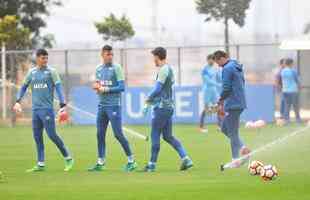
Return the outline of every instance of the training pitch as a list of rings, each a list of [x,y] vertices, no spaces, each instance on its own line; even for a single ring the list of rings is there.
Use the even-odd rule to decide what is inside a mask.
[[[193,199],[197,200],[208,199],[247,199],[251,200],[262,199],[274,200],[303,199],[310,199],[310,174],[309,170],[310,158],[310,131],[305,132],[267,150],[254,155],[253,159],[260,160],[266,164],[273,164],[278,168],[280,176],[277,180],[270,182],[264,182],[259,177],[249,176],[246,167],[238,169],[228,169],[221,173],[218,165],[230,161],[230,149],[229,142],[222,134],[218,132],[215,126],[209,127],[209,134],[199,133],[196,125],[176,125],[173,132],[183,143],[194,162],[194,167],[188,171],[182,172],[178,171],[180,162],[175,151],[162,140],[158,164],[156,172],[147,174],[139,172],[125,173],[123,167],[127,160],[119,145],[112,135],[110,129],[107,138],[107,164],[105,170],[101,172],[86,172],[87,168],[93,165],[96,160],[96,131],[94,126],[59,126],[58,131],[75,158],[75,165],[72,171],[68,173],[63,172],[64,163],[61,155],[45,134],[44,134],[47,171],[29,174],[24,172],[35,164],[35,148],[30,126],[19,126],[15,128],[0,127],[0,170],[4,175],[0,182],[0,199],[7,200],[40,200],[83,200],[87,199],[92,200],[100,199],[117,200],[169,200],[173,199],[182,200]],[[269,126],[259,131],[241,128],[241,134],[246,144],[254,149],[296,130],[301,127],[293,125],[286,127]],[[150,143],[127,135],[132,146],[140,171],[147,162],[150,155]],[[144,134],[149,134],[150,130],[149,126],[128,126],[133,129]]]

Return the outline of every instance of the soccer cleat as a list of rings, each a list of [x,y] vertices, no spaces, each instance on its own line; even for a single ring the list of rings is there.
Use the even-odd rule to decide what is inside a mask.
[[[127,172],[129,172],[133,171],[137,168],[137,164],[134,160],[134,162],[128,162],[126,165],[124,170]]]
[[[193,163],[191,159],[187,158],[183,160],[180,168],[181,171],[184,171],[192,167],[193,165]]]
[[[155,172],[156,167],[155,164],[148,164],[144,167],[143,172]]]
[[[70,171],[73,167],[74,163],[74,160],[72,159],[69,159],[65,160],[65,167],[64,171],[66,172]]]
[[[25,171],[28,173],[35,172],[40,172],[45,171],[45,166],[41,166],[37,165],[32,168]]]
[[[242,164],[245,164],[241,162],[243,161],[237,159],[235,160],[234,160],[230,163],[229,168],[240,168]]]
[[[92,166],[94,167],[88,168],[89,173],[90,172],[103,171],[104,165],[105,164],[100,164],[96,163],[96,165]]]

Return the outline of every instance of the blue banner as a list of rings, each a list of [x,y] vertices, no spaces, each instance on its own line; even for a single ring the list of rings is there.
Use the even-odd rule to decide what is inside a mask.
[[[274,103],[274,93],[272,85],[246,85],[246,94],[248,109],[242,114],[241,121],[257,120],[262,119],[268,122],[273,121],[275,108]],[[204,107],[202,91],[200,87],[190,86],[184,86],[180,87],[175,87],[174,92],[175,106],[174,121],[177,123],[198,123],[200,114]],[[71,92],[71,99],[73,104],[77,109],[74,110],[72,114],[73,123],[86,125],[95,124],[96,120],[95,117],[97,108],[98,100],[96,93],[91,88],[82,86],[80,87],[75,87]],[[148,93],[150,92],[151,88],[145,87],[131,87],[126,89],[123,95],[122,102],[123,122],[126,124],[142,124],[149,123],[151,119],[151,112],[147,117],[143,117],[142,111],[144,103]],[[215,122],[215,117],[208,118],[208,122]]]

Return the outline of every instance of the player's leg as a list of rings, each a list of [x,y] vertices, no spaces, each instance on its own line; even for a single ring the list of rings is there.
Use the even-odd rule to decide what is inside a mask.
[[[40,116],[40,118],[43,122],[44,127],[48,136],[57,147],[63,156],[65,160],[65,171],[69,171],[72,169],[74,161],[73,160],[63,141],[60,137],[56,132],[55,117],[54,111],[49,109],[45,109],[43,110],[39,110],[41,111]]]
[[[283,94],[285,105],[285,107],[284,118],[287,123],[290,122],[290,111],[292,103],[291,100],[292,100],[291,95],[290,93],[285,93]]]
[[[212,109],[212,114],[214,114],[215,112],[216,116],[216,120],[218,127],[218,131],[220,131],[221,130],[222,118],[218,113],[218,105],[219,95],[216,90],[215,90],[211,100],[212,103],[211,103],[214,109]]]
[[[163,127],[165,122],[163,118],[159,114],[158,109],[157,107],[154,111],[154,115],[152,119],[151,126],[151,156],[150,160],[143,170],[146,172],[151,172],[155,171],[159,153],[160,149],[160,136],[162,131],[162,127]]]
[[[163,139],[173,147],[178,153],[182,161],[182,163],[180,169],[181,170],[186,170],[193,166],[193,164],[191,160],[187,154],[185,149],[182,145],[179,140],[174,137],[172,133],[172,117],[173,111],[171,110],[167,110],[165,114],[166,119],[167,117],[166,123],[163,128]]]
[[[244,145],[240,137],[239,132],[240,120],[240,116],[242,112],[241,110],[232,110],[229,115],[231,116],[229,123],[229,127],[231,144],[232,155],[233,159],[235,159],[239,158],[240,149],[244,146]]]
[[[300,115],[299,99],[299,94],[297,93],[293,93],[292,96],[292,103],[295,115],[296,121],[297,123],[301,123],[302,121]]]
[[[206,105],[200,116],[200,122],[199,127],[201,132],[207,132],[207,129],[204,129],[205,118],[206,112]]]
[[[106,154],[106,144],[105,140],[107,127],[108,127],[109,119],[107,114],[106,113],[104,108],[102,107],[98,109],[96,121],[97,133],[97,146],[98,156],[97,163],[93,166],[88,169],[88,171],[102,171],[105,164]]]
[[[284,117],[285,111],[285,101],[283,95],[283,93],[280,93],[280,116],[283,120]]]
[[[249,155],[247,155],[251,152],[249,148],[245,146],[240,137],[239,131],[240,121],[240,116],[242,112],[242,110],[231,110],[229,113],[230,119],[228,124],[228,128],[230,137],[232,156],[233,160],[231,168],[239,167],[244,164],[249,160]],[[239,159],[240,155],[238,154],[241,153],[242,159]]]
[[[242,111],[240,110],[232,110],[230,111],[229,111],[227,117],[226,115],[223,121],[222,128],[223,133],[230,139],[231,146],[232,158],[235,159],[239,158],[239,154],[240,150],[244,145],[241,139],[240,138],[239,133],[240,115]]]
[[[121,107],[119,106],[111,106],[107,108],[107,114],[111,123],[113,131],[115,137],[121,145],[124,151],[128,158],[128,162],[124,169],[127,171],[132,171],[137,167],[137,163],[135,162],[134,157],[132,152],[128,141],[123,132],[122,125],[121,111]]]
[[[204,103],[204,109],[201,114],[200,121],[200,132],[205,133],[207,133],[208,132],[207,125],[205,121],[205,119],[206,115],[210,114],[208,113],[210,101],[210,96],[208,91],[204,91],[203,93]]]
[[[33,137],[35,141],[36,145],[37,155],[37,165],[35,166],[31,169],[27,170],[27,172],[31,172],[44,171],[45,167],[44,145],[43,138],[43,124],[36,112],[37,111],[33,111],[32,116],[32,123]]]
[[[228,125],[230,118],[229,120],[230,116],[229,115],[225,115],[225,117],[223,119],[221,126],[221,130],[224,135],[228,138],[230,139],[230,136],[228,130]]]

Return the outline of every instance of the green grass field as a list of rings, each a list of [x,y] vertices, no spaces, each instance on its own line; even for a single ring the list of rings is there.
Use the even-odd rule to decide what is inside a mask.
[[[193,199],[197,200],[204,199],[246,199],[250,200],[261,199],[275,199],[279,200],[296,199],[310,199],[310,173],[309,169],[310,159],[310,131],[296,136],[284,143],[273,147],[267,151],[255,155],[253,159],[258,159],[264,162],[276,165],[281,176],[275,181],[265,183],[258,177],[248,175],[246,167],[220,172],[219,165],[230,160],[230,149],[228,141],[223,135],[217,132],[215,126],[211,127],[209,135],[205,135],[198,132],[196,126],[188,125],[177,125],[174,130],[175,134],[180,138],[194,162],[195,166],[190,171],[184,172],[178,171],[179,165],[179,160],[172,148],[162,141],[162,146],[159,158],[157,172],[148,174],[139,172],[127,173],[122,171],[123,166],[127,161],[119,145],[109,132],[107,140],[107,165],[106,170],[100,173],[90,173],[85,170],[96,161],[96,146],[95,127],[84,127],[78,126],[59,127],[58,129],[74,156],[76,164],[73,171],[67,173],[63,172],[63,160],[58,151],[45,135],[47,171],[33,174],[28,174],[24,171],[35,164],[35,157],[34,144],[30,127],[24,127],[10,128],[0,127],[0,169],[4,174],[4,178],[0,184],[0,200],[33,200],[37,199],[52,200],[86,200],[104,199],[137,200],[169,200],[174,199],[181,200]],[[253,149],[284,135],[299,128],[295,126],[278,128],[278,127],[270,126],[258,132],[242,129],[242,136],[247,144]],[[144,167],[150,155],[150,143],[128,136],[140,168]],[[146,126],[132,126],[130,127],[147,135],[151,128]]]

